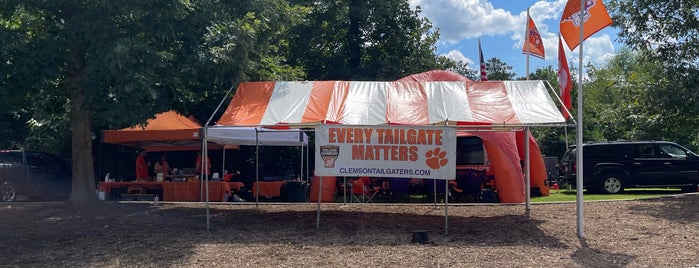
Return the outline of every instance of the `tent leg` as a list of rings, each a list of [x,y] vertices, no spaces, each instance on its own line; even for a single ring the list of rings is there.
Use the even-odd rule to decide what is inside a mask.
[[[316,226],[316,230],[319,230],[320,220],[320,210],[321,202],[323,181],[323,177],[321,175],[319,178],[318,190],[318,194],[317,213]]]
[[[255,200],[256,208],[260,207],[259,206],[259,133],[256,127],[255,131],[256,135],[256,161],[255,159],[256,167],[256,181],[257,187],[253,187],[255,188]]]
[[[448,235],[448,198],[449,194],[448,189],[448,182],[447,184],[445,180],[445,224],[444,228],[445,232],[445,235]]]
[[[528,213],[531,209],[531,185],[530,164],[530,141],[529,143],[530,135],[530,131],[529,127],[525,127],[524,132],[525,166],[525,190],[526,210]]]

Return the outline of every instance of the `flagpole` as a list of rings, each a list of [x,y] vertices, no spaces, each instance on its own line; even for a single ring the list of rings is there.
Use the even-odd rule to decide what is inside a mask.
[[[530,15],[529,10],[531,9],[527,8],[527,18],[525,24],[525,40],[524,47],[527,48],[529,44],[529,31],[528,33]],[[526,76],[525,80],[529,80],[529,53],[526,53]]]
[[[583,80],[583,66],[582,62],[583,58],[584,28],[583,18],[585,3],[587,1],[580,1],[580,15],[578,19],[580,19],[580,33],[579,56],[579,77],[577,97],[578,101],[577,109],[578,121],[576,127],[576,154],[577,160],[576,159],[577,166],[576,173],[576,198],[577,220],[577,234],[579,238],[584,238],[584,231],[583,190],[583,141]]]

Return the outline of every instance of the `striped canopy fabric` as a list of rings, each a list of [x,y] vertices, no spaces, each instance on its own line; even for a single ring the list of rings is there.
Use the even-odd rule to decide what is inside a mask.
[[[541,81],[439,81],[431,82],[402,80],[390,82],[360,81],[300,81],[244,82],[240,84],[227,109],[218,121],[216,125],[240,126],[313,125],[323,123],[334,123],[355,125],[403,124],[408,125],[443,124],[484,124],[508,126],[539,125],[562,125],[565,120]]]

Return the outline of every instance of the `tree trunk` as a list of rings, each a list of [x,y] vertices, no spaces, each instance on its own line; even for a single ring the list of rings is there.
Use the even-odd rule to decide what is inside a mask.
[[[363,11],[363,0],[350,0],[349,13],[348,46],[348,61],[349,75],[356,77],[359,67],[361,63],[361,47],[362,43],[361,30],[361,18]]]
[[[92,116],[92,112],[86,104],[86,94],[84,86],[81,83],[85,76],[85,50],[83,46],[77,45],[71,47],[70,67],[67,71],[67,85],[70,91],[71,115],[72,149],[71,151],[72,159],[72,189],[70,201],[75,202],[80,202],[96,200],[96,187],[93,163],[92,140],[91,122]]]
[[[91,112],[87,109],[85,109],[84,102],[85,97],[81,90],[75,87],[71,91],[71,119],[72,141],[72,191],[70,201],[87,201],[96,199],[95,189],[96,189],[93,167],[92,142],[91,121]]]

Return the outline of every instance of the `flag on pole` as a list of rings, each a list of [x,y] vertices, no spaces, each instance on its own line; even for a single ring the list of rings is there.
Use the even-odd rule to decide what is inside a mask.
[[[485,61],[484,60],[481,46],[480,39],[478,39],[479,56],[480,68],[480,81],[488,81],[487,77]]]
[[[521,53],[538,57],[545,60],[545,52],[543,42],[541,38],[540,34],[533,20],[529,15],[529,13],[527,13],[528,22],[526,31],[525,36],[525,42]]]
[[[559,95],[563,103],[565,109],[569,111],[572,107],[571,96],[572,80],[570,74],[569,68],[562,42],[561,38],[559,35],[558,60],[558,71]],[[564,118],[568,119],[568,112],[563,112]]]
[[[575,49],[581,42],[602,29],[612,24],[612,21],[602,1],[603,0],[568,0],[563,12],[560,22],[560,31],[561,35],[566,42],[570,50]],[[580,26],[583,25],[583,39],[580,41]],[[581,5],[580,1],[585,1],[583,10],[580,9]]]

